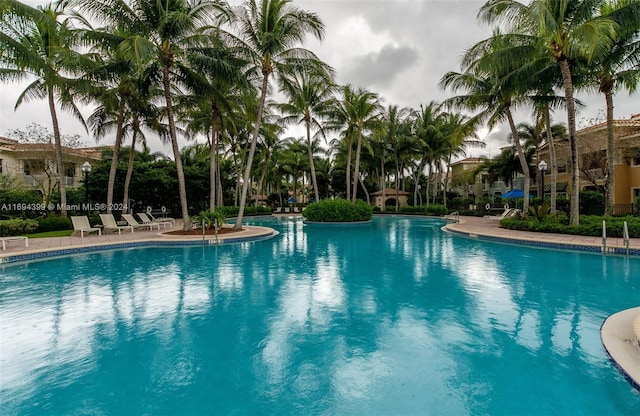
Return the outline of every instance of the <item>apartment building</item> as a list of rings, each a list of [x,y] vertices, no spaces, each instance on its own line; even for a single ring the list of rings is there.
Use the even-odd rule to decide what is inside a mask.
[[[56,182],[57,174],[55,159],[55,148],[53,144],[26,144],[0,136],[0,175],[13,177],[17,185],[27,189],[35,189],[44,191],[53,189]],[[67,187],[78,187],[82,185],[84,174],[81,166],[86,162],[96,164],[101,158],[102,147],[75,148],[63,147],[64,174],[63,179]]]
[[[616,150],[614,160],[615,187],[614,192],[614,208],[619,214],[629,210],[636,197],[640,196],[640,114],[636,114],[627,119],[614,120],[614,137]],[[580,160],[580,190],[588,189],[604,192],[606,170],[607,126],[605,122],[576,131],[576,137]],[[477,158],[467,158],[451,164],[452,190],[464,196],[489,197],[502,194],[512,188],[523,188],[523,177],[514,177],[512,185],[499,181],[489,183],[486,173],[481,172],[474,176],[470,174],[482,164],[482,160]],[[568,196],[571,191],[570,152],[568,138],[555,141],[557,168],[557,192],[559,196]],[[539,159],[547,162],[548,167],[544,174],[544,193],[549,196],[551,188],[551,168],[548,145],[546,143],[539,151]],[[533,161],[530,170],[533,177],[531,181],[531,194],[538,194],[536,180],[539,161]]]

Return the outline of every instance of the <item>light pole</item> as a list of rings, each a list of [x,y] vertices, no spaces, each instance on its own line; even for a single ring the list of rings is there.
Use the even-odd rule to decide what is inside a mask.
[[[544,202],[544,180],[545,172],[547,168],[547,163],[543,160],[541,160],[538,165],[541,175],[541,190],[540,194],[542,199],[542,202]]]
[[[82,171],[84,172],[85,178],[84,182],[85,188],[85,202],[84,200],[85,206],[85,210],[87,209],[88,205],[88,185],[89,173],[90,173],[92,169],[92,165],[87,161],[85,161],[82,166]]]

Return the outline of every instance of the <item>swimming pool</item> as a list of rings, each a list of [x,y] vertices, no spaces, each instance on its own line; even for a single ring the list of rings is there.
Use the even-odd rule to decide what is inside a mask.
[[[367,226],[322,227],[305,225],[300,219],[254,219],[246,222],[274,227],[281,235],[266,241],[223,246],[131,249],[87,254],[0,267],[0,414],[309,414],[584,414],[630,415],[640,409],[640,396],[610,363],[599,339],[599,326],[609,314],[637,305],[640,298],[640,259],[538,249],[483,242],[443,234],[438,220],[383,216]]]

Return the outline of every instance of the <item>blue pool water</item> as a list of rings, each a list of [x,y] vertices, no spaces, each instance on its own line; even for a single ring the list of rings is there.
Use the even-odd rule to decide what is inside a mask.
[[[599,339],[599,326],[608,315],[640,303],[640,259],[538,249],[482,242],[443,234],[436,220],[384,217],[367,226],[317,227],[295,220],[250,220],[254,224],[273,226],[282,234],[268,241],[213,247],[145,248],[86,254],[0,268],[0,415],[24,414],[193,415],[199,414],[348,415],[380,414],[495,415],[531,414],[638,415],[640,396],[609,361]]]

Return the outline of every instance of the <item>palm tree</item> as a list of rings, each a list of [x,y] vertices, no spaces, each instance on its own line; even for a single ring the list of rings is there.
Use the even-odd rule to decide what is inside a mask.
[[[615,192],[615,171],[614,167],[615,147],[613,128],[613,96],[616,90],[624,88],[631,92],[635,91],[640,77],[640,41],[637,34],[640,29],[640,1],[617,0],[610,2],[603,2],[600,15],[611,17],[619,26],[616,35],[610,48],[596,58],[587,70],[592,77],[592,83],[605,98],[606,106],[607,138],[607,171],[605,187],[606,191],[605,215],[613,215],[613,204]]]
[[[60,128],[57,113],[56,104],[76,117],[86,129],[86,125],[80,111],[74,102],[74,94],[87,88],[86,82],[65,76],[69,73],[84,71],[89,67],[90,62],[73,49],[79,40],[71,24],[71,19],[66,19],[62,4],[49,4],[37,10],[15,0],[4,0],[3,6],[0,10],[0,42],[2,49],[0,56],[0,81],[20,81],[31,78],[35,78],[18,97],[15,107],[35,99],[47,99],[53,127],[57,173],[57,179],[61,200],[61,215],[67,216],[66,184],[64,178],[66,174],[63,159]]]
[[[359,178],[359,166],[363,135],[373,130],[383,112],[379,96],[375,93],[360,88],[354,89],[350,84],[341,88],[341,97],[333,100],[331,104],[332,108],[328,115],[331,119],[328,129],[339,130],[343,138],[347,141],[346,176],[347,198],[356,201]],[[355,138],[356,144],[356,151],[354,167],[353,185],[351,185],[351,166],[352,146]],[[354,187],[350,194],[349,186]]]
[[[414,180],[417,186],[419,175],[428,165],[429,167],[430,179],[434,179],[434,187],[433,191],[434,201],[437,190],[435,185],[436,175],[439,169],[437,167],[446,151],[446,142],[441,129],[443,116],[438,103],[432,100],[427,106],[420,105],[420,111],[415,111],[413,115],[413,130],[416,140],[413,144],[415,149],[415,153],[421,156],[415,161]],[[427,198],[427,204],[429,203],[430,187],[431,180],[428,180],[426,192]]]
[[[80,9],[109,26],[119,28],[125,26],[128,32],[125,40],[118,44],[118,50],[142,72],[151,68],[158,71],[164,97],[168,129],[177,172],[179,193],[184,229],[191,230],[186,192],[185,179],[178,146],[174,104],[174,96],[180,75],[188,70],[191,57],[195,54],[201,54],[201,47],[207,45],[211,38],[202,34],[202,30],[212,25],[216,26],[227,17],[226,12],[219,3],[206,0],[195,2],[184,0],[175,0],[162,2],[151,0],[78,0]]]
[[[399,193],[401,170],[400,153],[411,132],[411,126],[408,121],[412,111],[408,108],[400,108],[394,105],[389,105],[381,118],[381,125],[384,132],[383,141],[386,142],[392,151],[395,164],[395,198],[396,204],[395,211],[399,210]],[[384,157],[381,158],[382,168],[384,165]],[[383,194],[383,201],[386,199]]]
[[[299,46],[309,33],[321,40],[324,35],[324,25],[316,14],[303,11],[292,5],[290,0],[262,0],[258,5],[257,0],[248,0],[235,10],[235,21],[238,27],[240,36],[245,43],[245,50],[249,55],[255,70],[261,77],[261,93],[249,151],[246,162],[238,215],[233,229],[241,229],[254,156],[260,130],[270,78],[272,74],[283,75],[291,73],[294,69],[307,66],[319,61],[315,54]]]
[[[453,157],[464,155],[467,147],[483,148],[486,144],[479,139],[476,130],[480,120],[476,118],[471,118],[459,113],[444,113],[442,119],[441,131],[445,139],[446,155],[445,153],[446,160],[447,174],[445,177],[443,201],[445,208],[447,205],[447,190],[449,178],[449,172]]]
[[[516,70],[524,63],[516,59],[506,60],[502,55],[504,50],[517,45],[518,39],[502,35],[498,31],[491,38],[475,45],[469,53],[463,58],[464,73],[448,72],[442,79],[440,84],[444,87],[452,87],[454,91],[465,90],[468,94],[453,97],[445,101],[445,105],[480,112],[476,117],[480,120],[486,120],[490,129],[506,119],[508,123],[518,154],[524,176],[524,196],[523,211],[528,212],[529,199],[530,177],[529,167],[513,116],[512,109],[526,102],[526,85],[520,84],[521,78],[515,75]]]
[[[574,86],[572,78],[572,72],[576,65],[605,54],[610,50],[618,26],[613,19],[595,15],[596,6],[605,0],[535,0],[528,6],[514,0],[490,0],[480,10],[479,17],[490,23],[501,21],[509,24],[511,32],[532,36],[532,43],[545,52],[548,57],[559,66],[562,76],[567,109],[569,141],[572,170],[570,224],[579,225],[579,164],[576,137]]]
[[[305,125],[307,145],[312,185],[316,202],[320,199],[313,154],[311,128],[313,127],[317,132],[316,134],[324,135],[322,119],[329,111],[332,95],[335,88],[328,73],[324,71],[318,73],[309,72],[295,73],[281,78],[281,90],[287,97],[289,101],[279,105],[280,110],[284,115],[282,121],[286,124],[296,123]]]

